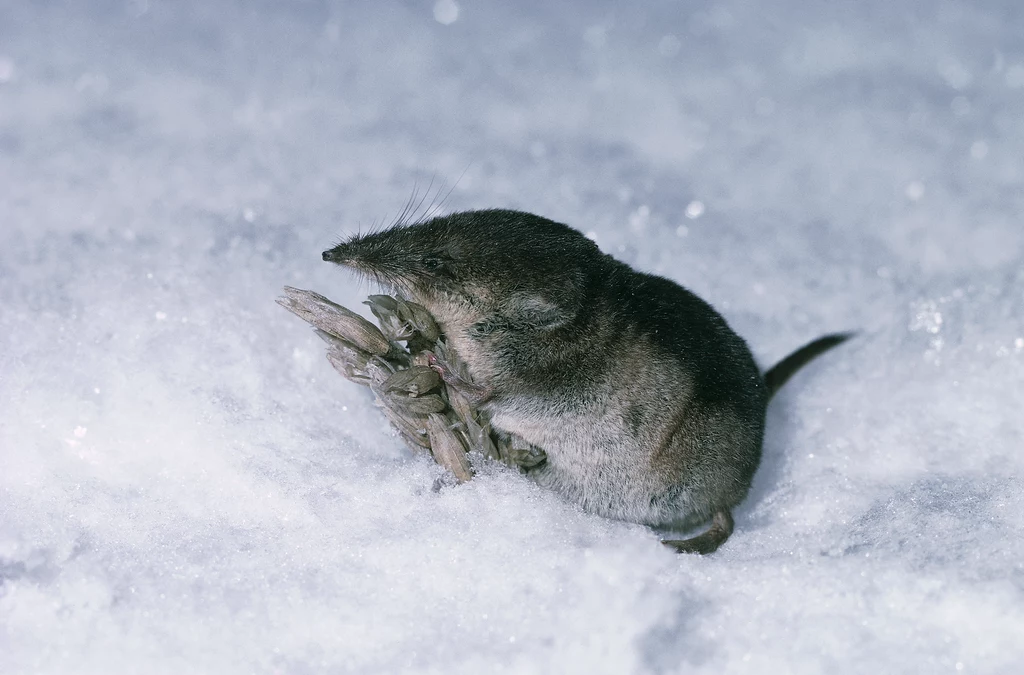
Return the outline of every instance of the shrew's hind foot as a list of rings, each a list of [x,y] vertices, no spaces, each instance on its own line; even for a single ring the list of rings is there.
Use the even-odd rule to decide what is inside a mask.
[[[694,537],[683,540],[662,540],[663,544],[674,549],[679,553],[685,553],[710,554],[719,548],[729,537],[733,530],[734,522],[729,510],[720,510],[714,514],[711,527],[703,533]]]

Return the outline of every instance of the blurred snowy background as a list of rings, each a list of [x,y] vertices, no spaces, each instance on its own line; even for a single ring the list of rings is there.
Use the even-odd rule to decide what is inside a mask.
[[[1020,2],[583,2],[218,2],[0,0],[0,673],[187,672],[1020,673],[1024,657],[1024,9]],[[863,333],[792,380],[770,410],[764,462],[729,543],[711,558],[675,556],[646,529],[586,515],[510,472],[490,468],[468,485],[434,494],[435,465],[407,453],[362,389],[336,376],[309,328],[273,303],[284,283],[314,289],[354,308],[369,289],[320,260],[320,252],[343,234],[393,215],[434,177],[457,183],[447,207],[519,207],[573,224],[622,260],[680,281],[718,306],[766,366],[825,331],[859,329]]]

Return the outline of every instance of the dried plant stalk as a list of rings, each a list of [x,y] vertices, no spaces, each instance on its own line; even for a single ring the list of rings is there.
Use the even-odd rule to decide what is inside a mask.
[[[516,437],[493,432],[487,414],[473,407],[464,395],[447,385],[427,363],[431,355],[468,382],[470,378],[464,366],[446,345],[436,322],[424,307],[401,297],[372,294],[365,302],[380,324],[379,328],[355,313],[312,291],[285,287],[285,295],[277,299],[278,303],[313,326],[328,346],[327,357],[334,368],[349,380],[369,387],[388,420],[410,447],[417,451],[429,450],[436,461],[462,482],[472,478],[472,469],[466,450],[526,470],[546,460],[543,451]]]

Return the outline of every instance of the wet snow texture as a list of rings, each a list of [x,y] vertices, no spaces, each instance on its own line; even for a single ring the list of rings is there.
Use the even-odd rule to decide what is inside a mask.
[[[1017,673],[1024,658],[1024,271],[1024,16],[1018,2],[652,3],[180,3],[138,2],[5,2],[0,10],[0,672],[398,672]],[[572,223],[629,264],[674,278],[716,304],[766,366],[825,330],[860,329],[862,335],[794,378],[770,409],[764,461],[729,544],[711,558],[677,557],[644,528],[588,516],[510,472],[490,468],[469,485],[433,493],[436,466],[405,451],[362,390],[332,373],[316,336],[272,301],[284,284],[313,288],[354,307],[369,289],[320,261],[319,252],[345,233],[395,215],[416,184],[422,191],[434,175],[458,182],[447,208],[514,206]]]

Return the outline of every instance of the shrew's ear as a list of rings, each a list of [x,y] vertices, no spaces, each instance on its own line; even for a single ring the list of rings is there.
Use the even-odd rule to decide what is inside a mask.
[[[507,297],[501,304],[498,312],[475,323],[471,328],[471,335],[479,339],[498,333],[511,331],[536,330],[544,331],[553,330],[569,322],[575,316],[575,312],[567,311],[564,307],[550,301],[540,295],[519,292]]]
[[[520,326],[540,330],[553,330],[572,322],[577,316],[584,301],[585,291],[585,277],[579,270],[567,271],[552,281],[549,287],[539,288],[520,288],[506,299],[504,313],[511,322]]]
[[[553,330],[571,321],[575,317],[576,311],[570,307],[555,301],[543,295],[530,293],[531,294],[518,294],[510,298],[507,309],[509,318],[513,323],[526,327],[542,330]]]

